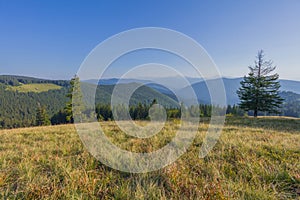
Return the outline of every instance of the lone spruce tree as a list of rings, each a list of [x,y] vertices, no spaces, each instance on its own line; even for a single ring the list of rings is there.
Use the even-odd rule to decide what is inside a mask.
[[[238,90],[237,93],[240,99],[240,103],[239,105],[243,110],[248,111],[254,111],[254,117],[257,117],[259,111],[276,114],[280,113],[279,109],[284,99],[281,98],[279,94],[280,84],[278,80],[279,76],[277,73],[271,74],[276,68],[271,60],[266,61],[264,58],[264,54],[263,50],[260,50],[257,55],[257,59],[255,62],[255,66],[249,66],[250,71],[249,75],[244,77],[243,81],[241,81],[241,86]]]
[[[68,93],[67,96],[69,99],[64,110],[65,110],[66,116],[66,122],[69,123],[74,123],[74,115],[78,116],[81,120],[80,120],[82,123],[82,119],[83,115],[81,111],[82,111],[84,106],[82,98],[82,94],[80,84],[80,80],[78,76],[76,75],[71,79],[70,84],[70,88]]]
[[[50,125],[50,121],[45,107],[40,105],[39,103],[36,111],[36,125],[39,126],[45,126]]]

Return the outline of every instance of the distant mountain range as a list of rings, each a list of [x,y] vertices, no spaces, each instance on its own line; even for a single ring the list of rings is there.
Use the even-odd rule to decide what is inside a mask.
[[[154,83],[162,85],[164,85],[164,87],[168,88],[171,90],[177,90],[185,87],[191,84],[193,84],[201,81],[204,80],[200,78],[186,77],[183,79],[184,78],[177,76],[173,77],[168,77],[160,78],[162,77],[147,79],[148,78],[142,79],[133,79],[127,78],[123,79],[113,78],[104,78],[99,80],[95,79],[84,80],[84,82],[86,82],[94,84],[109,85],[113,85],[118,83],[134,83],[132,82],[144,84]]]
[[[172,98],[177,101],[176,94],[178,94],[180,98],[189,101],[189,95],[188,90],[193,89],[197,95],[199,103],[210,104],[210,97],[206,83],[203,79],[187,78],[190,83],[191,84],[183,87],[177,84],[170,86],[175,82],[179,83],[180,82],[178,77],[169,77],[165,80],[166,86],[155,82],[163,82],[155,78],[154,81],[139,79],[118,79],[114,78],[110,79],[101,79],[100,81],[96,80],[87,80],[86,82],[103,85],[113,85],[117,83],[139,83],[144,84],[149,87],[159,92]],[[231,105],[238,104],[239,100],[238,96],[237,96],[236,92],[240,86],[240,82],[244,79],[242,78],[222,78],[224,85],[225,91],[227,98],[227,104]],[[300,81],[284,80],[280,80],[281,86],[281,91],[289,91],[300,95]],[[210,79],[206,81],[212,85],[219,79]]]
[[[160,95],[164,95],[178,102],[178,99],[183,100],[189,101],[189,96],[187,91],[193,89],[195,92],[200,103],[209,104],[210,102],[210,97],[206,83],[203,79],[192,78],[188,77],[186,78],[187,82],[182,81],[182,78],[178,77],[168,77],[164,79],[162,78],[157,78],[152,80],[142,79],[121,79],[115,78],[96,80],[97,79],[85,80],[83,82],[91,84],[98,84],[100,88],[105,92],[101,92],[105,97],[98,98],[104,100],[104,103],[109,103],[110,101],[109,95],[112,91],[115,84],[143,84],[145,87],[140,88],[135,95],[139,96],[139,98],[132,97],[133,101],[131,102],[136,102],[141,100],[141,95],[136,95],[141,92],[144,96],[147,92],[152,95],[146,97],[153,98],[156,96],[161,99],[167,105],[173,105],[174,102],[169,102]],[[20,83],[26,84],[27,83],[51,83],[65,87],[68,85],[68,81],[64,80],[51,80],[20,76],[4,75],[0,75],[0,84],[13,85]],[[231,105],[236,104],[239,102],[236,92],[240,86],[240,82],[241,82],[243,78],[222,78],[227,98],[227,104]],[[284,80],[280,80],[281,86],[281,91],[287,91],[295,93],[300,95],[300,81]],[[212,85],[218,79],[210,79],[206,81]],[[142,102],[146,102],[145,98]],[[174,95],[177,94],[178,98]]]
[[[239,103],[239,99],[236,93],[236,92],[240,86],[240,82],[244,79],[242,78],[236,78],[232,79],[226,78],[222,78],[227,98],[227,104],[231,105]],[[201,81],[201,82],[196,83],[179,90],[179,94],[183,96],[185,96],[185,91],[189,88],[191,87],[196,93],[198,97],[199,102],[206,103],[210,103],[210,97],[207,86],[205,81]],[[281,86],[280,91],[289,91],[298,94],[300,94],[300,81],[282,80],[280,80]],[[212,84],[217,81],[215,80],[217,79],[211,79],[211,80],[206,81],[211,83],[209,84]]]

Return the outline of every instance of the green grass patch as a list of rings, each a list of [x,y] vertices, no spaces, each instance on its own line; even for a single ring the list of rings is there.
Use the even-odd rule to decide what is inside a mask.
[[[62,88],[63,87],[54,84],[46,83],[43,83],[39,84],[24,84],[17,86],[10,86],[5,89],[8,90],[22,92],[26,93],[29,92],[34,92],[38,93],[42,92],[46,92],[50,90],[58,90]]]

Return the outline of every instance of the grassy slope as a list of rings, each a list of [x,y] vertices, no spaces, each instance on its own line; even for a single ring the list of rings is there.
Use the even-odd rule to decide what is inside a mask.
[[[48,83],[33,83],[31,84],[23,84],[19,86],[11,86],[7,87],[7,90],[22,92],[35,92],[39,93],[42,92],[46,92],[50,90],[58,90],[62,88],[63,87],[54,84]]]
[[[213,151],[204,159],[198,159],[198,153],[200,144],[207,128],[207,122],[201,125],[198,136],[193,145],[186,154],[173,164],[159,171],[146,174],[130,174],[117,171],[106,167],[96,160],[85,150],[76,133],[73,125],[65,125],[61,126],[29,128],[0,131],[0,197],[35,199],[45,198],[50,199],[64,198],[71,199],[103,199],[173,199],[235,199],[299,199],[300,195],[300,129],[300,120],[280,118],[263,118],[259,119],[243,118],[228,118],[222,136]],[[174,124],[168,124],[162,133],[151,139],[143,141],[128,137],[121,133],[113,122],[103,122],[102,124],[109,137],[117,144],[123,142],[124,148],[146,152],[161,147],[173,136]]]

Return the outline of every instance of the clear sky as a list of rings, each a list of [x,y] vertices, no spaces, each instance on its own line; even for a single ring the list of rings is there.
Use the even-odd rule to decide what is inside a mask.
[[[283,79],[300,80],[300,0],[234,0],[218,1],[214,0],[200,1],[85,1],[60,1],[56,0],[40,1],[22,0],[18,1],[12,0],[0,0],[0,74],[15,74],[57,79],[68,79],[76,73],[80,65],[89,52],[98,44],[109,37],[122,31],[134,28],[151,26],[169,28],[183,33],[191,37],[201,44],[211,56],[219,68],[223,76],[230,77],[240,77],[249,72],[247,66],[252,64],[259,49],[264,49],[268,59],[272,59],[277,66],[277,71]]]

